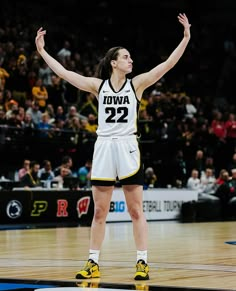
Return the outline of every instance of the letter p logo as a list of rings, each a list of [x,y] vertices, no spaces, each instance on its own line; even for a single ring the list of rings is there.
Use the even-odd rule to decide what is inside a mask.
[[[48,206],[48,202],[46,201],[34,201],[33,208],[33,210],[31,212],[31,216],[40,216],[42,212],[45,212]]]

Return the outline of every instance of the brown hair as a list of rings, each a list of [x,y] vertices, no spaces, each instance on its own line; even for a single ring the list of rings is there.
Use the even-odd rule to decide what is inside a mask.
[[[111,48],[110,48],[105,55],[105,56],[99,63],[96,71],[95,76],[104,80],[107,79],[109,79],[112,73],[112,69],[111,62],[113,60],[117,60],[118,54],[119,56],[119,51],[124,48],[120,46],[115,47]]]

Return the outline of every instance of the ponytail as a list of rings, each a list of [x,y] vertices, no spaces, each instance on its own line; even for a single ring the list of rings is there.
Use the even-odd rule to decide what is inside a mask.
[[[112,69],[111,62],[113,60],[117,60],[117,58],[119,54],[119,50],[124,48],[119,46],[118,47],[114,47],[108,50],[104,58],[101,59],[97,67],[97,69],[95,75],[96,77],[101,79],[104,80],[109,79],[112,73]]]

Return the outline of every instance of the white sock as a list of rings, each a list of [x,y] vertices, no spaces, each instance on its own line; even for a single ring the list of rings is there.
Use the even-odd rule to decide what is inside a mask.
[[[100,253],[100,250],[96,250],[90,249],[89,252],[89,259],[92,259],[94,262],[98,264],[99,257]]]
[[[147,263],[147,250],[142,250],[144,251],[137,250],[137,261],[142,260],[146,263]]]

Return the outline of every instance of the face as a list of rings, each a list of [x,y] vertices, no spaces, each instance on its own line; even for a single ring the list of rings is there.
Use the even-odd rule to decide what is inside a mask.
[[[40,165],[39,164],[35,164],[33,167],[33,172],[38,172],[40,168]]]
[[[67,168],[63,167],[62,166],[60,173],[62,177],[64,177],[68,175],[69,174],[69,170]]]
[[[30,165],[30,161],[29,160],[25,160],[24,163],[24,168],[29,169]]]
[[[72,159],[69,159],[67,163],[66,162],[65,167],[69,169],[70,168],[72,167],[73,163]]]
[[[52,167],[51,168],[51,163],[49,162],[48,161],[45,165],[45,169],[48,171],[50,171]]]
[[[112,59],[111,64],[113,68],[113,69],[117,69],[121,71],[122,71],[127,74],[132,72],[133,64],[132,66],[133,62],[129,53],[126,49],[120,49],[119,52],[117,59],[118,60],[113,60]]]
[[[192,177],[194,178],[198,178],[198,171],[194,171],[196,170],[192,171]]]
[[[209,177],[213,175],[213,173],[211,169],[207,169],[206,172],[206,176]]]
[[[224,181],[227,181],[229,177],[229,174],[228,173],[224,173],[222,177]]]
[[[201,151],[197,151],[196,155],[198,159],[199,157],[199,159],[203,158],[203,152]]]

